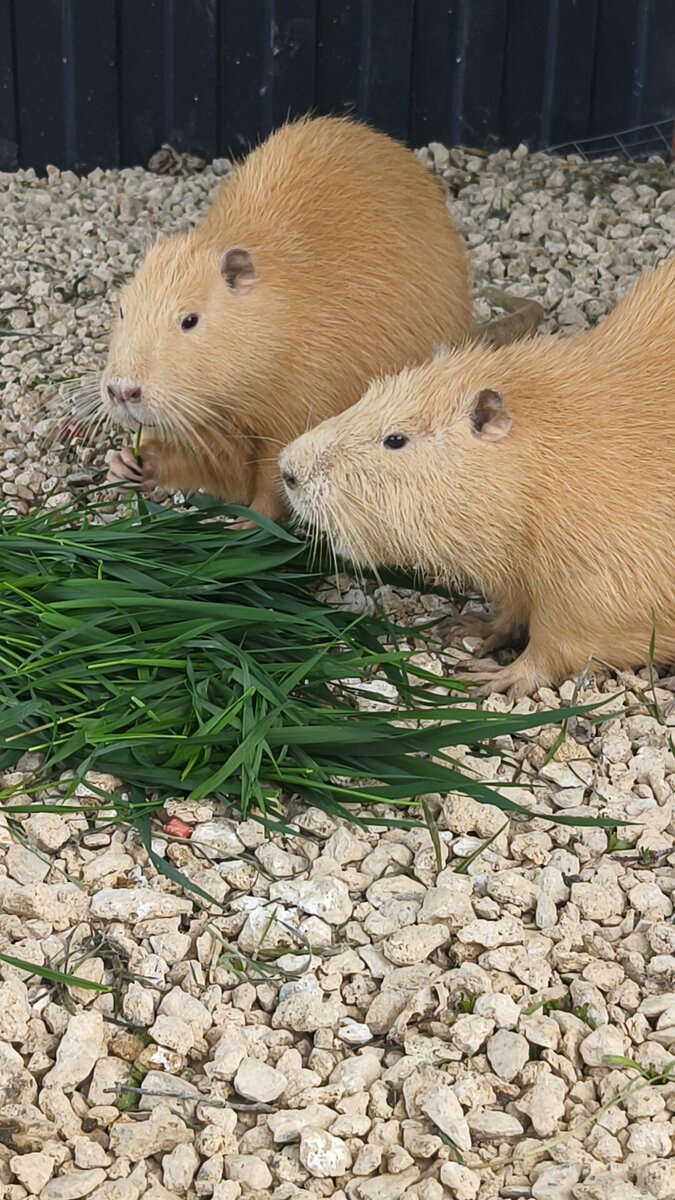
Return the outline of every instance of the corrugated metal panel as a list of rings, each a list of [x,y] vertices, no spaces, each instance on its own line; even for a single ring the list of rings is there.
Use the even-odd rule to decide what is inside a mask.
[[[505,55],[505,74],[501,108],[500,138],[508,145],[524,140],[536,147],[582,137],[588,132],[595,57],[597,52],[597,32],[598,0],[550,0],[542,5],[536,0],[517,0],[509,6]]]
[[[11,16],[7,0],[0,0],[0,166],[6,170],[15,170],[18,164],[18,141],[15,97],[14,52]]]
[[[42,172],[48,163],[84,171],[100,166],[143,165],[163,141],[205,157],[240,153],[288,117],[309,111],[354,113],[416,146],[432,140],[476,146],[515,145],[524,139],[535,149],[675,117],[675,0],[159,0],[0,0],[0,167],[32,166]]]

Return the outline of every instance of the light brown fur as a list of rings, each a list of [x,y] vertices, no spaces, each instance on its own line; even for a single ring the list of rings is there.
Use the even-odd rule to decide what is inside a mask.
[[[102,383],[103,402],[122,424],[144,426],[141,472],[129,448],[113,461],[113,477],[191,491],[199,489],[278,518],[285,509],[276,460],[281,447],[308,427],[356,402],[373,376],[427,359],[440,343],[460,344],[473,333],[468,258],[448,213],[442,186],[402,145],[359,124],[333,117],[287,124],[251,154],[225,183],[199,229],[157,243],[120,297],[125,319],[116,321]],[[250,289],[232,289],[220,273],[223,253],[242,246],[252,259],[256,279]],[[142,402],[122,406],[107,399],[107,385],[119,381],[142,387]],[[182,333],[180,319],[191,312],[200,316],[198,327]]]
[[[355,407],[305,434],[281,454],[281,467],[292,483],[287,492],[298,513],[359,564],[420,565],[426,572],[475,583],[496,606],[496,619],[483,624],[471,618],[451,623],[451,630],[486,637],[488,651],[524,635],[529,639],[523,654],[509,667],[481,663],[483,691],[503,690],[519,695],[583,670],[591,655],[621,669],[647,660],[653,629],[657,661],[675,662],[675,258],[644,277],[598,327],[573,338],[545,337],[495,351],[473,346],[375,383]],[[382,439],[395,432],[411,438],[401,450],[386,449]]]

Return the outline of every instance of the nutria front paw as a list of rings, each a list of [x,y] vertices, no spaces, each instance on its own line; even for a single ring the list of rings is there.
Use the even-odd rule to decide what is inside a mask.
[[[457,673],[453,678],[471,685],[480,685],[471,689],[471,695],[479,697],[487,697],[495,693],[504,694],[511,700],[517,700],[525,696],[530,696],[541,686],[551,686],[551,676],[536,660],[528,648],[508,666],[500,666],[493,659],[487,658],[472,659],[457,664]]]
[[[442,645],[454,640],[466,637],[474,637],[483,639],[491,633],[493,623],[490,616],[473,612],[462,615],[452,615],[445,618],[436,625],[436,634]]]
[[[483,614],[472,612],[459,616],[450,616],[437,624],[436,633],[442,646],[456,640],[461,640],[466,637],[477,638],[482,641],[482,654],[488,655],[501,648],[516,644],[522,639],[522,631],[510,622],[496,615]]]
[[[151,451],[147,451],[142,447],[142,458],[139,463],[133,448],[126,446],[114,454],[108,465],[107,482],[112,483],[125,487],[131,486],[151,491],[159,484],[159,462],[157,456]]]

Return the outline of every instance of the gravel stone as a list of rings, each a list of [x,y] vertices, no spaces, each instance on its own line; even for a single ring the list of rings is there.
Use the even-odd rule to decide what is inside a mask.
[[[260,1157],[253,1155],[236,1155],[229,1158],[226,1164],[226,1170],[229,1181],[238,1182],[245,1191],[264,1191],[270,1187],[272,1182],[272,1176],[266,1164]]]
[[[156,918],[172,917],[191,912],[192,903],[175,895],[159,892],[152,892],[147,889],[135,888],[120,890],[105,888],[93,895],[91,902],[91,915],[99,919],[110,921],[116,920],[134,922]]]
[[[610,1055],[624,1055],[627,1049],[625,1036],[615,1027],[608,1025],[603,1025],[588,1035],[580,1044],[579,1050],[584,1062],[591,1067],[597,1067],[602,1066],[604,1057]]]
[[[316,1129],[328,1129],[335,1120],[335,1110],[326,1105],[318,1104],[309,1104],[304,1108],[290,1110],[280,1110],[270,1115],[268,1119],[268,1126],[272,1132],[275,1143],[286,1144],[298,1141],[303,1130]]]
[[[396,1174],[388,1173],[382,1173],[374,1179],[358,1182],[352,1190],[352,1194],[356,1200],[400,1200],[417,1181],[421,1170],[415,1166]]]
[[[313,1178],[336,1178],[344,1175],[352,1166],[353,1156],[346,1142],[325,1130],[319,1129],[311,1129],[303,1132],[300,1137],[299,1150],[300,1161]]]
[[[481,1141],[499,1141],[522,1137],[523,1133],[523,1126],[517,1118],[496,1110],[490,1110],[480,1113],[468,1113],[467,1120],[472,1137]]]
[[[225,821],[210,821],[196,825],[192,837],[192,841],[200,846],[213,858],[219,860],[240,856],[245,848],[237,833],[236,828],[233,824]]]
[[[311,1033],[323,1028],[335,1028],[342,1016],[340,998],[332,995],[324,1000],[324,995],[315,979],[307,977],[297,982],[283,985],[279,993],[279,1001],[272,1018],[273,1027],[295,1031]]]
[[[329,1077],[332,1084],[337,1084],[348,1095],[353,1095],[359,1092],[368,1090],[376,1080],[380,1078],[382,1073],[382,1068],[379,1056],[366,1050],[357,1056],[351,1056],[341,1061],[334,1069]]]
[[[67,1029],[60,1043],[57,1053],[55,1066],[44,1077],[44,1084],[65,1089],[74,1088],[91,1073],[102,1052],[104,1035],[103,1015],[98,1011],[75,1013],[69,1021]]]
[[[671,1157],[670,1161],[661,1160],[647,1163],[639,1169],[637,1179],[639,1188],[645,1191],[656,1200],[670,1200],[675,1194],[675,1159]]]
[[[234,1078],[234,1085],[237,1092],[242,1096],[252,1101],[269,1103],[278,1099],[287,1086],[288,1081],[286,1076],[281,1072],[255,1059],[245,1058],[239,1068]]]
[[[521,1034],[505,1029],[500,1029],[488,1041],[486,1051],[488,1059],[493,1070],[498,1077],[508,1082],[516,1078],[529,1059],[529,1046],[527,1040]]]
[[[83,1171],[75,1170],[51,1179],[44,1186],[41,1193],[42,1200],[76,1200],[89,1195],[100,1185],[105,1182],[105,1173],[102,1168]]]
[[[285,904],[295,905],[304,912],[320,917],[330,925],[341,926],[352,916],[353,907],[346,884],[339,879],[323,876],[315,879],[302,880],[296,879],[273,884],[270,888],[270,897],[274,900],[279,899]]]
[[[440,1171],[440,1182],[450,1190],[450,1194],[457,1200],[475,1200],[480,1187],[480,1180],[475,1173],[458,1163],[451,1162],[443,1164]]]
[[[163,1155],[162,1166],[163,1182],[168,1191],[183,1195],[187,1193],[200,1164],[200,1158],[193,1146],[188,1144],[176,1146],[170,1153]]]
[[[522,943],[525,937],[522,924],[514,917],[503,917],[493,921],[480,919],[473,921],[458,933],[459,940],[466,944],[474,943],[487,948],[493,948],[505,945],[518,944]]]
[[[548,1068],[539,1072],[533,1085],[514,1103],[517,1110],[529,1117],[536,1133],[543,1138],[553,1136],[559,1128],[565,1112],[565,1102],[567,1095],[567,1089],[564,1079],[552,1074]]]
[[[31,1006],[26,985],[17,978],[12,976],[0,985],[0,1012],[2,1016],[2,1030],[4,1037],[8,1042],[21,1043],[26,1039],[28,1032],[28,1023],[31,1017]]]
[[[21,845],[13,845],[8,848],[5,858],[5,863],[8,875],[22,885],[27,886],[43,882],[49,873],[50,865],[28,848]]]
[[[578,1183],[581,1176],[581,1169],[576,1163],[550,1167],[546,1167],[539,1172],[531,1190],[532,1200],[574,1200],[574,1185]]]
[[[461,1104],[450,1086],[441,1084],[431,1088],[416,1099],[418,1107],[460,1150],[467,1151],[471,1148],[471,1135]]]
[[[172,1113],[167,1105],[161,1104],[153,1109],[148,1120],[140,1123],[120,1120],[115,1123],[110,1133],[110,1151],[120,1157],[125,1158],[133,1162],[138,1162],[152,1155],[171,1152],[176,1146],[193,1142],[193,1135],[182,1119]]]
[[[40,1152],[34,1152],[13,1156],[9,1161],[9,1167],[19,1182],[26,1188],[29,1193],[40,1195],[43,1189],[54,1173],[55,1165],[54,1158],[47,1154]]]
[[[447,942],[451,932],[445,924],[425,924],[421,923],[409,928],[396,931],[383,941],[382,947],[387,958],[397,966],[413,965],[423,961]]]

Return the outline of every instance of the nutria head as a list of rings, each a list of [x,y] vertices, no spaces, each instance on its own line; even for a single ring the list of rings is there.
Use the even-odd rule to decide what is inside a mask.
[[[269,320],[270,291],[258,280],[253,253],[242,247],[222,247],[192,232],[161,240],[151,250],[132,280],[122,291],[111,337],[107,363],[101,379],[101,399],[107,413],[122,427],[151,429],[163,438],[192,443],[199,440],[199,431],[228,420],[245,424],[252,387],[256,389],[274,352],[263,323]]]
[[[492,354],[476,349],[456,353],[375,382],[356,405],[303,434],[281,453],[279,464],[289,503],[312,532],[326,535],[336,551],[358,565],[420,565],[424,570],[473,574],[469,544],[484,523],[483,484],[494,472],[495,460],[506,455],[512,423],[508,403],[486,373]]]

